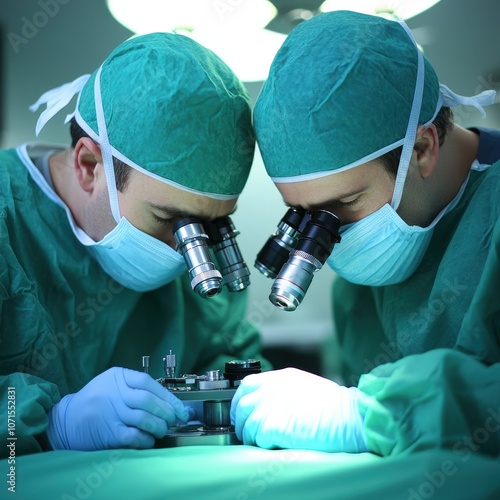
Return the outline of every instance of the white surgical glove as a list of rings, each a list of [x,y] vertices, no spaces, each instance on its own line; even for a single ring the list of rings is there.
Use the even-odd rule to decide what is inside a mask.
[[[232,401],[231,408],[231,420],[238,438],[248,445],[256,445],[262,448],[305,449],[329,452],[343,452],[356,453],[368,451],[363,426],[363,421],[357,407],[358,388],[343,387],[332,381],[297,369],[286,369],[245,376]]]

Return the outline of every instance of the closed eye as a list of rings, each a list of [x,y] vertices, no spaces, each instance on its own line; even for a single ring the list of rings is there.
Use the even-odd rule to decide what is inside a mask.
[[[359,201],[359,198],[356,198],[356,199],[349,201],[344,202],[340,201],[338,202],[339,206],[346,207],[352,207],[356,205]]]
[[[159,217],[155,214],[153,212],[153,217],[156,222],[162,225],[164,225],[166,226],[171,224],[172,223],[172,219],[168,219]]]

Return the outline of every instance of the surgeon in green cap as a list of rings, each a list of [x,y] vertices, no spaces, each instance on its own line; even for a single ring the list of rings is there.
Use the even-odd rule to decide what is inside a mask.
[[[190,409],[151,376],[161,376],[162,357],[173,351],[177,361],[177,375],[223,368],[226,361],[259,357],[259,333],[243,320],[246,292],[230,293],[225,286],[220,294],[205,298],[193,292],[184,257],[176,251],[173,224],[189,216],[205,224],[231,213],[246,182],[253,158],[254,142],[249,95],[234,74],[215,54],[182,35],[158,33],[133,38],[118,46],[92,75],[86,75],[44,94],[31,110],[47,104],[37,123],[37,135],[46,122],[78,95],[76,110],[70,115],[72,146],[66,147],[37,142],[0,152],[0,369],[2,436],[6,443],[7,413],[15,406],[16,455],[51,449],[90,450],[125,447],[149,448],[173,425],[196,417]],[[151,375],[141,369],[142,355],[150,355]],[[10,451],[4,445],[1,457]]]
[[[327,210],[341,220],[340,239],[326,261],[337,274],[333,287],[333,312],[340,353],[342,384],[291,368],[246,377],[232,401],[231,416],[238,436],[246,443],[268,448],[300,448],[331,452],[372,452],[386,457],[426,449],[441,448],[452,449],[461,464],[473,453],[498,456],[500,452],[500,247],[500,132],[487,129],[466,129],[454,123],[451,108],[458,105],[474,106],[484,115],[483,106],[493,103],[494,91],[485,91],[474,97],[461,97],[440,82],[429,61],[421,54],[406,23],[347,11],[338,11],[316,16],[294,28],[278,53],[255,106],[254,124],[265,167],[287,205],[311,211]]]

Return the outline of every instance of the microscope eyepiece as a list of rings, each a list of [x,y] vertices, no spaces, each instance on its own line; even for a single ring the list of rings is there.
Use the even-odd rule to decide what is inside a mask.
[[[189,273],[191,280],[191,287],[197,294],[204,298],[210,298],[220,293],[222,286],[222,278],[221,273],[217,270],[211,257],[208,245],[209,239],[200,220],[193,217],[188,217],[180,220],[174,224],[173,230],[174,236],[177,246],[177,251],[184,257]]]
[[[275,279],[284,264],[288,259],[290,252],[295,248],[300,236],[300,229],[307,211],[302,209],[290,208],[278,224],[276,233],[269,238],[258,254],[255,262],[255,266],[264,276]]]
[[[341,222],[333,213],[323,210],[312,212],[311,217],[304,228],[294,249],[290,252],[288,260],[281,269],[273,285],[269,299],[276,306],[286,311],[294,311],[301,303],[312,281],[315,272],[321,268],[331,253],[335,244],[340,241],[339,230]]]
[[[211,247],[210,247],[217,263],[223,279],[223,283],[227,286],[230,291],[235,292],[241,291],[248,287],[250,283],[250,272],[243,258],[236,240],[236,236],[240,234],[235,228],[229,216],[224,216],[206,224],[205,226]]]

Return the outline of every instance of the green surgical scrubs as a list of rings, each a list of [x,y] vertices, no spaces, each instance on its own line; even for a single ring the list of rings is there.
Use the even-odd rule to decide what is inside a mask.
[[[187,274],[162,288],[148,293],[140,293],[124,288],[108,276],[73,235],[65,210],[46,196],[30,175],[17,150],[0,151],[0,421],[1,457],[6,457],[9,451],[6,447],[9,387],[15,391],[15,431],[17,456],[43,450],[39,436],[43,434],[48,424],[47,411],[65,395],[79,390],[94,377],[114,365],[140,370],[143,354],[151,357],[150,373],[154,378],[164,376],[162,359],[170,350],[177,355],[177,373],[202,373],[210,369],[224,369],[225,361],[259,357],[260,344],[258,332],[251,324],[242,321],[246,305],[246,292],[230,293],[226,291],[211,299],[202,299],[192,291]],[[262,359],[263,369],[270,368]]]

